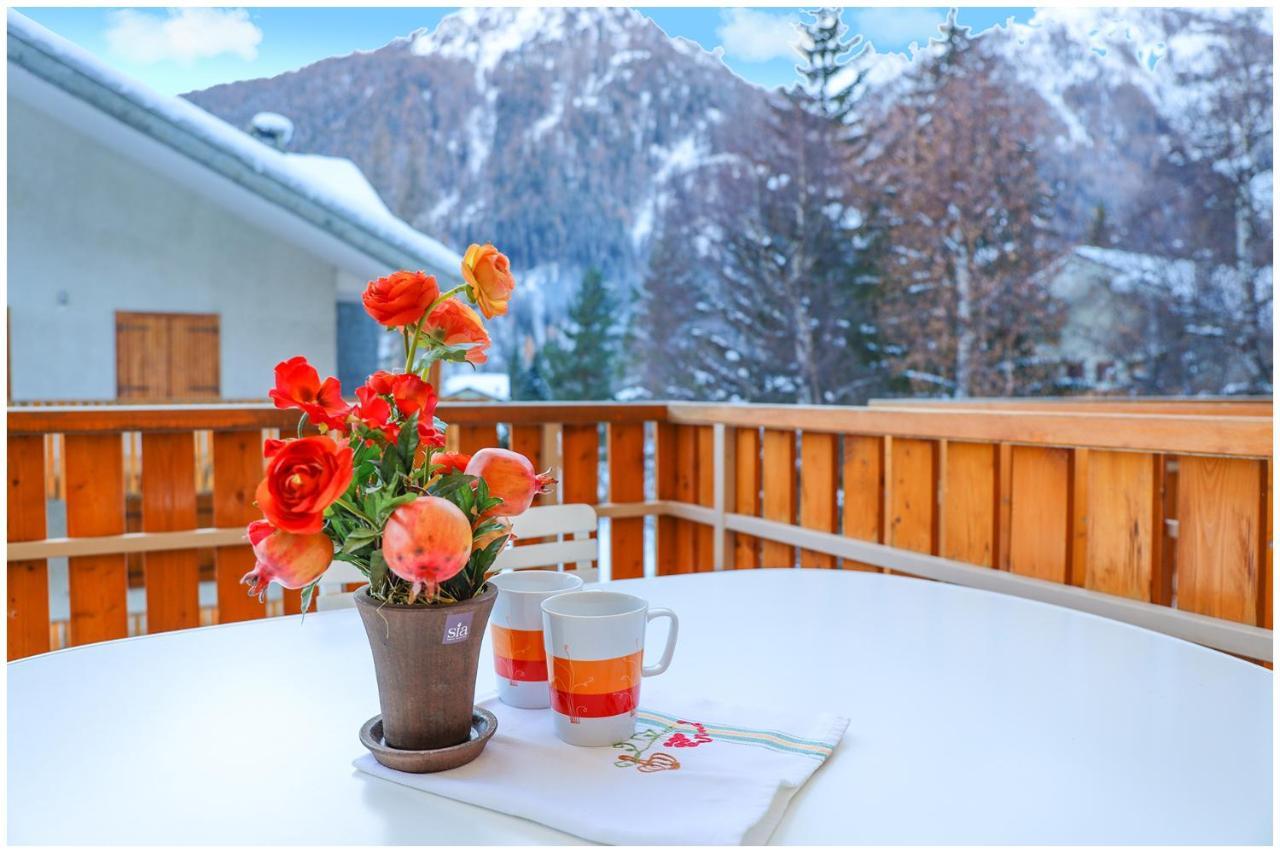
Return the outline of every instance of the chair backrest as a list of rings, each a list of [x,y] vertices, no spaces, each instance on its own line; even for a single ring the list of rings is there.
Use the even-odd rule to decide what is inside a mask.
[[[590,537],[597,529],[597,513],[589,504],[535,506],[513,520],[514,546],[504,550],[495,561],[494,570],[506,570],[562,566],[566,570],[576,571],[586,583],[598,580],[598,568],[591,566],[598,558],[598,540]],[[316,605],[318,610],[328,610],[354,606],[353,595],[343,590],[343,584],[365,582],[365,577],[350,563],[334,561],[321,579]],[[550,538],[550,541],[521,545],[521,540]]]

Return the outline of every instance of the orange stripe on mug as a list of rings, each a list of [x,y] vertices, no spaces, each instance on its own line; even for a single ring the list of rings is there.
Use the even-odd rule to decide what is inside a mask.
[[[582,661],[553,657],[552,686],[563,693],[585,695],[605,694],[628,690],[640,684],[643,652],[638,651],[630,655],[611,659]]]
[[[492,624],[494,651],[496,655],[515,660],[533,661],[546,659],[542,630],[518,630]]]

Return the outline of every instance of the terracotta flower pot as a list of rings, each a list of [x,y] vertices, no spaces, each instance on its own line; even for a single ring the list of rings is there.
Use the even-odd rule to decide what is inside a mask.
[[[366,585],[353,595],[368,636],[375,667],[381,709],[383,738],[388,746],[402,750],[425,750],[447,748],[461,743],[470,737],[479,653],[486,626],[498,591],[490,584],[480,595],[454,605],[437,607],[386,604],[369,596]]]

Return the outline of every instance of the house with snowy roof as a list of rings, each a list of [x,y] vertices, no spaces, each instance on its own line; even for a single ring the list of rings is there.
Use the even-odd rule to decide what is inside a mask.
[[[358,305],[365,282],[399,268],[421,269],[450,280],[458,275],[459,256],[392,215],[355,163],[342,159],[281,151],[289,129],[279,116],[262,116],[251,136],[178,97],[163,96],[104,65],[85,51],[11,10],[8,14],[8,246],[9,400],[49,400],[261,398],[271,381],[270,366],[294,354],[305,354],[324,375],[337,374],[348,391],[376,366],[380,334]]]
[[[1133,366],[1116,357],[1116,343],[1127,330],[1143,327],[1148,299],[1160,295],[1189,301],[1195,293],[1196,269],[1192,261],[1081,244],[1066,252],[1041,272],[1052,295],[1062,303],[1067,313],[1057,344],[1041,346],[1041,357],[1060,366],[1059,385],[1103,391],[1126,387],[1127,371]]]

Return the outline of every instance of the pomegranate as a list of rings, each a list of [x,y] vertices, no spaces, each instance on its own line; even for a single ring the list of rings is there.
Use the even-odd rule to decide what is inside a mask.
[[[388,566],[396,575],[412,584],[410,600],[414,600],[425,586],[428,598],[434,598],[438,585],[458,574],[468,563],[472,545],[472,526],[463,511],[446,499],[432,496],[423,496],[395,510],[387,521],[383,535],[382,552]]]
[[[528,509],[535,495],[548,493],[556,481],[549,471],[537,475],[531,462],[521,454],[501,448],[485,448],[474,454],[464,473],[483,479],[488,488],[490,496],[501,499],[500,503],[484,514],[488,516],[500,515],[509,517],[519,515]]]
[[[255,568],[242,577],[241,582],[249,585],[248,593],[262,600],[269,584],[273,581],[288,589],[301,589],[319,578],[327,569],[332,561],[333,549],[329,539],[324,533],[306,534],[293,534],[275,528],[264,519],[249,524],[248,536],[256,558]]]

